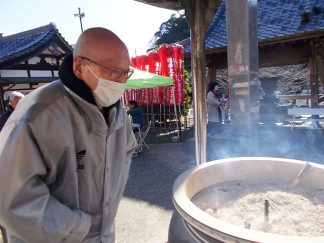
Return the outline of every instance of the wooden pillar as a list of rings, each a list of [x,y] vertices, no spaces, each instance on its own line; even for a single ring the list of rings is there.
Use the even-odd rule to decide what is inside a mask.
[[[323,88],[322,93],[324,93],[324,38],[320,38],[313,48],[315,55],[316,59],[317,69],[319,77],[322,82],[322,86]]]
[[[258,69],[258,47],[257,24],[257,0],[227,0],[226,3],[227,29],[227,39],[228,75],[228,79],[230,91],[230,98],[229,98],[231,113],[231,130],[234,134],[250,136],[256,131],[255,127],[259,121],[259,92]]]
[[[208,67],[208,74],[207,79],[209,84],[211,81],[215,81],[217,76],[217,71],[215,66],[213,65],[209,66]]]
[[[309,63],[310,71],[310,80],[311,98],[311,107],[314,108],[318,108],[319,106],[319,88],[318,71],[317,64],[316,51],[314,50],[311,55]]]
[[[322,82],[322,86],[324,87],[324,60],[320,55],[316,55],[316,59],[318,70],[319,75]],[[324,53],[324,50],[323,51]],[[324,90],[323,91],[324,93]]]
[[[3,243],[8,243],[8,237],[7,239],[6,229],[4,228],[0,225],[0,229],[2,237]]]
[[[3,87],[4,86],[0,85],[0,114],[1,114],[5,111],[4,98],[4,92]]]
[[[208,27],[213,17],[216,8],[219,4],[221,0],[202,0],[198,1],[192,0],[179,0],[180,4],[184,8],[188,23],[191,30],[191,45],[192,61],[191,59],[192,67],[193,93],[194,115],[195,141],[195,154],[196,164],[198,165],[206,162],[206,152],[207,136],[206,125],[207,121],[206,106],[206,95],[205,48],[205,35]]]
[[[316,55],[316,60],[317,68],[319,76],[320,81],[321,79],[322,85],[322,90],[320,92],[322,95],[324,92],[324,40],[323,40],[321,45],[318,47]]]

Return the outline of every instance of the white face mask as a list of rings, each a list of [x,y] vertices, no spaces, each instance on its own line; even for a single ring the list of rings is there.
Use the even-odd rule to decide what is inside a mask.
[[[101,107],[107,107],[115,103],[120,99],[123,94],[125,90],[125,83],[121,83],[112,81],[98,77],[88,65],[86,64],[89,69],[96,78],[98,79],[98,83],[96,89],[92,91],[96,101],[97,105]]]

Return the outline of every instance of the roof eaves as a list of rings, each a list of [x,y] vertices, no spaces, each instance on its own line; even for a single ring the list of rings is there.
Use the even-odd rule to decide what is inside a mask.
[[[32,45],[30,45],[22,50],[21,50],[10,55],[2,61],[0,61],[0,68],[4,68],[19,63],[23,61],[39,54],[44,50],[51,44],[51,39],[55,36],[51,33],[44,36],[42,36],[42,39]]]
[[[56,30],[55,24],[54,23],[50,23],[50,24],[33,29],[22,32],[15,34],[7,36],[0,38],[0,43],[3,42],[13,40],[30,35],[43,32],[48,31]]]
[[[324,39],[324,29],[318,29],[313,31],[307,32],[301,32],[290,35],[282,36],[278,36],[271,38],[259,39],[259,45],[263,45],[273,43],[285,43],[285,42],[301,40],[312,39],[320,37],[323,37]]]
[[[56,30],[56,38],[60,40],[63,45],[63,49],[67,52],[71,52],[73,51],[73,47],[68,43],[58,30]]]
[[[38,55],[42,52],[52,44],[53,39],[57,38],[61,40],[64,44],[66,51],[72,51],[72,47],[68,44],[58,31],[53,23],[34,29],[20,33],[10,36],[3,38],[12,38],[12,40],[25,36],[34,34],[44,32],[41,36],[31,43],[12,54],[0,61],[0,68],[10,67],[12,65],[16,64],[32,57]]]

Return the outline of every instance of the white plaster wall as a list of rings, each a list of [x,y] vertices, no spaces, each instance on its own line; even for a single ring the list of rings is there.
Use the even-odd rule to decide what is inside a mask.
[[[28,74],[26,70],[2,70],[0,71],[1,77],[5,78],[6,77],[28,77]]]
[[[51,65],[56,65],[56,61],[57,59],[56,58],[48,57],[49,58],[45,58],[45,61]]]
[[[51,71],[41,71],[34,70],[30,71],[30,73],[31,77],[51,77],[52,75]]]
[[[40,62],[40,58],[38,57],[34,57],[28,60],[29,65],[30,64],[35,64]]]

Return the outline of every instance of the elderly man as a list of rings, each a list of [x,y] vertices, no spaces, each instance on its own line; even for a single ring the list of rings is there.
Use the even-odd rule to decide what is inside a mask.
[[[0,131],[1,131],[4,125],[16,107],[21,98],[25,97],[23,96],[25,95],[18,91],[14,91],[10,93],[9,98],[9,103],[7,107],[7,110],[1,115],[0,120]]]
[[[92,28],[83,32],[77,41],[73,55],[66,58],[62,64],[59,73],[60,79],[30,93],[12,115],[10,123],[5,126],[0,136],[0,222],[8,231],[12,242],[30,242],[34,243],[55,242],[114,242],[114,222],[118,206],[127,180],[132,154],[137,144],[126,111],[121,106],[119,100],[123,93],[126,81],[131,75],[129,55],[125,44],[111,31],[101,28]]]

